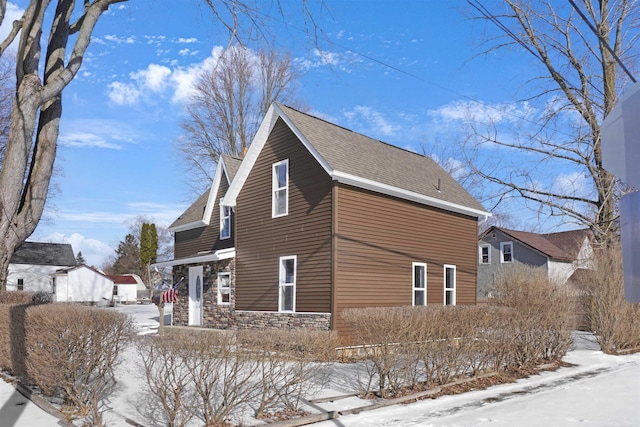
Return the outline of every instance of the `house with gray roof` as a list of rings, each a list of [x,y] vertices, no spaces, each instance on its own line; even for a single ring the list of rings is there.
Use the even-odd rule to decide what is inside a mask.
[[[478,252],[478,298],[489,297],[491,288],[495,281],[496,275],[504,268],[520,263],[545,269],[550,280],[556,283],[565,284],[574,273],[580,269],[587,269],[592,268],[591,262],[593,255],[593,236],[589,229],[582,229],[560,232],[543,234],[514,230],[493,226],[479,235]]]
[[[347,331],[340,313],[349,308],[379,306],[407,306],[475,304],[476,295],[478,223],[491,214],[431,158],[382,142],[278,103],[271,106],[243,159],[224,156],[220,158],[212,186],[172,224],[170,230],[175,233],[175,258],[156,265],[173,267],[174,282],[178,284],[178,301],[173,304],[174,324],[220,328],[247,327],[306,327]]]
[[[52,286],[53,282],[52,275],[59,269],[76,265],[76,260],[71,244],[31,242],[23,242],[15,251],[11,259],[9,266],[7,282],[7,291],[52,292]]]

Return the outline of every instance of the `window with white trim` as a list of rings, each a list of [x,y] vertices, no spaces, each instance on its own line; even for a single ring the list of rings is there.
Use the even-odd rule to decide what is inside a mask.
[[[279,258],[279,312],[295,312],[296,284],[296,270],[297,256],[284,256]]]
[[[229,305],[231,301],[231,276],[229,272],[218,272],[217,285],[218,296],[217,300],[219,305]]]
[[[490,247],[491,246],[487,244],[485,245],[480,245],[479,248],[479,264],[491,264]]]
[[[284,216],[288,214],[288,201],[289,179],[289,164],[288,159],[272,164],[272,217]]]
[[[412,275],[413,289],[413,306],[426,306],[426,279],[427,266],[425,263],[421,263],[413,262],[412,265],[413,271]]]
[[[456,266],[452,265],[448,265],[444,264],[444,305],[456,305]]]
[[[513,262],[513,242],[501,242],[500,245],[500,251],[501,255],[500,260],[501,263],[509,263]]]
[[[231,206],[220,205],[220,239],[226,239],[230,238],[231,234]]]
[[[18,279],[17,280],[17,290],[19,291],[23,291],[24,289],[24,279],[20,278]]]

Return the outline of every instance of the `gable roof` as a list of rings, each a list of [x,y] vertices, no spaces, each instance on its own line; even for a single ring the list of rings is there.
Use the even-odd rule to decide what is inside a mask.
[[[114,284],[133,285],[137,285],[138,283],[136,279],[136,278],[131,275],[111,275],[107,274],[106,276],[111,279],[114,283]]]
[[[575,259],[577,259],[579,255],[586,238],[589,242],[593,242],[593,234],[589,228],[582,229],[560,232],[546,234],[545,237],[556,246],[563,250]]]
[[[216,205],[215,197],[218,192],[219,186],[223,175],[229,184],[232,181],[239,167],[242,160],[229,155],[223,154],[219,159],[212,185],[169,226],[169,231],[182,231],[205,226],[209,224],[212,211]]]
[[[20,246],[16,248],[10,262],[12,264],[48,265],[51,266],[75,266],[77,263],[71,244],[28,242],[23,242]]]
[[[562,261],[575,261],[577,258],[584,239],[591,235],[589,229],[584,229],[545,234],[540,234],[528,232],[513,230],[493,226],[480,235],[481,239],[493,231],[497,230],[514,239],[526,245],[552,259]]]
[[[235,206],[237,197],[270,134],[277,120],[282,119],[333,180],[361,188],[476,217],[490,216],[489,212],[432,159],[371,138],[274,102],[267,113],[224,199],[224,205]]]
[[[99,275],[104,277],[113,282],[113,279],[101,271],[91,266],[84,264],[79,264],[74,266],[63,268],[56,270],[54,274],[57,275],[68,275],[69,272],[81,269],[87,269]]]

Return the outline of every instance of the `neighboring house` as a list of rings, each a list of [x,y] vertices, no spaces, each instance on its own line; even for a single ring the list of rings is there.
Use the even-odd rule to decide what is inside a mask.
[[[141,278],[135,274],[126,274],[122,275],[108,275],[106,276],[114,282],[113,296],[114,302],[125,303],[136,303],[138,299],[138,293],[142,291],[146,291],[146,297],[149,297],[149,291],[145,286]]]
[[[175,259],[157,265],[173,267],[174,283],[184,277],[174,309],[174,325],[199,325],[216,328],[245,327],[307,327],[346,330],[340,313],[349,307],[476,304],[476,293],[478,220],[490,214],[448,174],[430,158],[381,142],[279,104],[273,104],[269,110],[244,158],[221,157],[212,186],[169,227],[175,234]]]
[[[478,297],[488,297],[496,276],[504,266],[520,263],[547,269],[549,279],[557,283],[564,284],[577,269],[590,268],[593,251],[592,245],[593,241],[590,229],[582,229],[570,231],[545,234],[540,234],[506,229],[493,226],[480,235],[478,247]]]
[[[18,290],[32,292],[52,292],[52,274],[61,268],[68,267],[76,265],[76,260],[71,244],[66,244],[31,242],[23,242],[15,251],[11,259],[9,266],[7,280],[7,291],[14,291]]]
[[[53,274],[53,301],[58,302],[68,302],[97,303],[111,301],[113,296],[114,286],[113,280],[94,268],[83,264],[72,267],[60,269]]]

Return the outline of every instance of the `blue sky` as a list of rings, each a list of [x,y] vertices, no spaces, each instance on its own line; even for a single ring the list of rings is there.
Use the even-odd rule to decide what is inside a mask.
[[[80,73],[63,94],[64,106],[55,190],[43,220],[30,240],[71,242],[75,252],[81,251],[89,263],[99,266],[127,234],[129,220],[144,214],[166,227],[195,199],[185,182],[186,171],[174,149],[190,81],[229,39],[210,17],[205,5],[195,0],[134,0],[114,6],[99,22]],[[291,52],[304,76],[299,81],[299,98],[310,107],[310,112],[351,129],[407,149],[421,151],[421,145],[437,140],[446,145],[459,136],[460,119],[471,104],[483,103],[485,108],[495,106],[496,114],[508,111],[515,117],[526,114],[526,105],[512,103],[531,69],[527,57],[515,51],[507,55],[481,55],[483,33],[494,30],[482,22],[468,19],[469,7],[464,0],[446,1],[353,1],[327,0],[325,10],[313,16],[324,31],[320,53],[302,30],[296,0],[282,2],[292,11],[286,27],[278,16],[270,24],[277,48]],[[13,6],[24,7],[26,2],[17,0]]]

